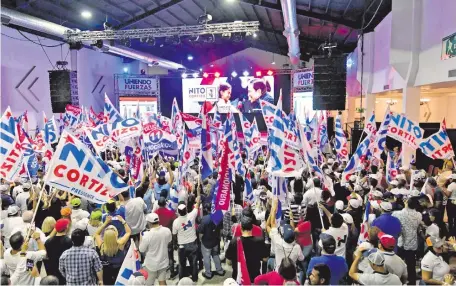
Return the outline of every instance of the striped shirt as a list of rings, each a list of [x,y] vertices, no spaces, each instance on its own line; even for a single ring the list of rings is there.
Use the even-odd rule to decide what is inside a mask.
[[[289,220],[290,218],[290,209],[293,214],[293,220],[296,226],[300,219],[300,216],[304,216],[305,214],[305,207],[306,207],[302,202],[301,205],[300,205],[293,202],[288,206],[283,206],[282,210],[284,215],[285,220]]]

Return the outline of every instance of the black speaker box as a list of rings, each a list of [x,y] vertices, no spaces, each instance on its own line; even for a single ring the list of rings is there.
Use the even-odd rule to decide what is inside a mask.
[[[345,110],[346,92],[346,56],[333,56],[329,57],[325,56],[321,56],[317,57],[314,57],[314,75],[313,98],[313,110]]]
[[[79,106],[78,96],[77,81],[77,73],[73,71],[63,70],[54,70],[49,72],[50,89],[51,103],[53,113],[64,113],[67,104],[71,104]]]

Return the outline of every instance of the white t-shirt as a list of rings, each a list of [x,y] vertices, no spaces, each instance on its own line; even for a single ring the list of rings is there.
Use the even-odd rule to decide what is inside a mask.
[[[403,278],[404,281],[407,276],[407,266],[403,260],[397,255],[393,252],[387,252],[378,250],[379,252],[383,254],[385,259],[385,263],[384,264],[389,273],[396,274],[399,278]],[[374,271],[370,265],[369,263],[368,266],[364,272],[365,273],[374,273]]]
[[[30,197],[30,192],[23,192],[19,194],[18,194],[16,198],[16,205],[20,208],[22,213],[26,211],[27,211],[27,201]]]
[[[401,281],[397,275],[391,273],[383,274],[376,272],[377,273],[369,274],[359,274],[359,282],[364,285],[402,285]]]
[[[146,204],[142,198],[138,197],[139,198],[133,198],[127,201],[125,205],[125,209],[126,221],[129,226],[130,226],[131,230],[131,234],[134,235],[139,233],[145,229],[146,223],[144,212],[147,208]]]
[[[444,276],[450,272],[450,268],[448,264],[443,260],[442,256],[438,256],[433,253],[432,251],[428,251],[426,255],[423,258],[421,262],[421,269],[427,271],[432,272],[432,279],[440,281],[443,281]]]
[[[198,212],[196,208],[189,213],[185,216],[180,216],[174,220],[173,225],[172,232],[175,236],[177,233],[178,244],[181,245],[191,243],[195,241],[197,237],[196,238],[196,233],[195,222]]]
[[[272,250],[275,254],[275,270],[278,271],[282,260],[286,257],[290,258],[293,262],[297,263],[297,260],[302,261],[306,258],[303,255],[301,247],[296,243],[286,243],[278,232],[278,228],[272,228],[269,235],[271,240],[271,246]]]
[[[20,252],[13,254],[11,253],[12,249],[10,248],[5,251],[4,257],[4,261],[9,271],[11,277],[15,272],[17,268],[18,267],[22,267],[22,265],[18,265],[21,261]],[[38,251],[27,251],[26,254],[26,259],[30,259],[34,261],[35,262],[43,260],[46,256],[46,251],[44,250],[40,250]],[[14,285],[33,285],[33,281],[30,283],[22,281],[23,282],[14,283]]]
[[[170,230],[166,227],[160,226],[156,228],[153,228],[149,231],[145,232],[142,238],[139,248],[140,252],[145,253],[145,257],[144,264],[147,269],[151,271],[157,271],[168,267],[169,263],[168,254],[168,245],[172,240],[172,235]]]
[[[310,205],[312,205],[317,203],[321,201],[321,199],[322,189],[318,188],[312,187],[305,192],[303,196],[303,204],[307,207]]]
[[[1,235],[5,237],[4,244],[5,249],[10,248],[10,244],[9,240],[12,234],[14,234],[13,232],[16,228],[25,229],[25,224],[23,221],[22,217],[8,217],[3,220],[4,227],[3,225],[2,233],[3,234]]]
[[[335,239],[336,243],[336,248],[334,254],[340,256],[345,257],[346,248],[346,244],[348,236],[348,227],[344,222],[340,228],[335,228],[331,226],[329,229],[324,232],[330,235]]]

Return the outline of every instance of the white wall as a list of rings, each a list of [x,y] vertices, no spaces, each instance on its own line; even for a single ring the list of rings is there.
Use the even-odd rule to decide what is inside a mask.
[[[1,33],[20,40],[15,40],[3,35],[1,37],[1,99],[0,104],[2,113],[9,105],[16,117],[27,109],[29,116],[29,128],[34,129],[38,118],[39,127],[42,125],[42,110],[50,117],[52,112],[51,106],[48,71],[53,69],[51,62],[54,66],[56,61],[64,59],[69,62],[68,68],[71,68],[71,58],[66,44],[61,47],[44,47],[50,61],[47,58],[41,47],[24,39],[17,31],[3,25]],[[123,72],[124,65],[121,58],[84,48],[77,52],[79,96],[80,105],[91,106],[97,111],[103,111],[104,91],[110,96],[113,103],[115,103],[113,74]],[[42,38],[42,44],[50,46],[60,44],[60,42]],[[33,66],[36,66],[19,88],[15,88]],[[102,75],[103,78],[94,93],[91,92]],[[25,33],[31,39],[38,42],[37,36]],[[28,91],[28,88],[37,77],[38,79]],[[101,93],[99,91],[104,84],[106,86]],[[126,65],[134,65],[134,62]],[[37,100],[33,95],[37,96]]]

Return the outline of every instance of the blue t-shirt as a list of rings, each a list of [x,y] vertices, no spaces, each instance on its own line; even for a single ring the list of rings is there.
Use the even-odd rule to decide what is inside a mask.
[[[392,236],[396,239],[396,244],[401,231],[401,224],[398,218],[392,216],[391,213],[384,213],[374,220],[371,225],[372,227],[376,226],[377,227],[383,232]]]
[[[114,225],[116,228],[118,232],[118,236],[119,238],[123,236],[125,233],[125,228],[123,224],[118,220],[115,217],[119,215],[125,220],[125,207],[123,206],[121,206],[112,213],[107,213],[103,214],[102,218],[102,222],[105,222],[107,216],[111,216],[112,218],[110,225]]]
[[[166,198],[169,199],[170,195],[170,185],[167,183],[163,185],[160,185],[156,182],[154,185],[155,199],[158,200],[159,200],[161,193],[163,190],[167,191],[167,195]]]
[[[330,268],[331,274],[331,278],[330,285],[337,285],[341,284],[340,282],[344,276],[348,273],[348,267],[345,258],[340,256],[332,255],[321,255],[323,256],[314,257],[310,260],[307,271],[307,277],[309,277],[314,266],[321,263],[326,265]]]

